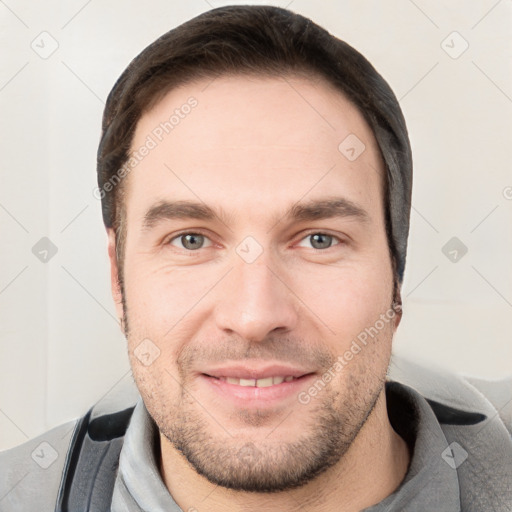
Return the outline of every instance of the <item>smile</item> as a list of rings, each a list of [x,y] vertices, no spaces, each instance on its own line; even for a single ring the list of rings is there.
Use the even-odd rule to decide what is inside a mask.
[[[281,384],[284,382],[290,382],[296,378],[292,376],[271,376],[266,378],[253,379],[230,377],[215,377],[221,380],[226,382],[229,384],[246,387],[256,387],[261,388],[268,387]]]

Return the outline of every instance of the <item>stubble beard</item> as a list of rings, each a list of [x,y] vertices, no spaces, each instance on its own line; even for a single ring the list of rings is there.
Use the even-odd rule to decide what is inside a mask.
[[[302,487],[338,463],[345,455],[370,416],[384,388],[386,372],[369,377],[362,360],[358,372],[356,366],[345,381],[345,390],[343,394],[335,390],[333,382],[307,405],[300,405],[310,409],[307,427],[297,440],[278,443],[269,440],[257,441],[230,435],[227,431],[216,434],[220,430],[208,414],[187,391],[186,372],[179,368],[182,379],[181,394],[176,403],[170,403],[169,397],[161,392],[167,387],[146,382],[145,378],[140,376],[136,365],[132,363],[133,375],[147,409],[159,430],[178,452],[182,454],[195,470],[213,484],[233,490],[257,493],[275,493]],[[239,418],[245,415],[248,424],[265,423],[266,412],[248,410],[239,412]],[[307,410],[299,408],[294,410],[277,428],[288,428],[290,421],[303,422]],[[123,324],[126,337],[130,335],[127,306],[123,289],[122,298],[124,310]],[[370,354],[369,361],[376,354]],[[379,345],[378,340],[374,340],[375,345]]]
[[[187,412],[181,412],[173,417],[162,413],[160,408],[151,406],[153,419],[164,436],[186,459],[198,473],[214,484],[233,490],[258,493],[276,493],[302,487],[338,463],[344,456],[350,447],[371,413],[379,397],[380,389],[369,401],[365,408],[354,410],[353,404],[336,405],[336,397],[330,397],[317,406],[310,414],[311,424],[298,440],[279,443],[236,438],[225,435],[213,435],[211,426],[205,419],[203,410],[191,409]],[[278,428],[287,428],[288,423],[294,417],[299,419],[299,414],[291,414]]]
[[[132,364],[134,377],[147,409],[160,432],[197,472],[212,483],[232,490],[259,493],[274,493],[302,487],[335,465],[344,457],[374,409],[385,383],[385,374],[378,380],[368,381],[367,375],[351,376],[346,380],[343,392],[336,391],[332,383],[327,386],[307,406],[297,401],[290,415],[284,410],[277,413],[252,409],[242,409],[233,414],[234,424],[255,429],[263,428],[270,433],[265,438],[257,434],[252,438],[246,434],[237,434],[232,422],[224,425],[217,419],[215,409],[208,410],[208,404],[198,402],[194,396],[193,386],[186,379],[177,379],[164,371],[155,379],[140,375],[136,364]],[[170,398],[168,390],[177,387],[178,381],[182,391]],[[300,433],[292,440],[285,432],[297,431],[300,424]]]

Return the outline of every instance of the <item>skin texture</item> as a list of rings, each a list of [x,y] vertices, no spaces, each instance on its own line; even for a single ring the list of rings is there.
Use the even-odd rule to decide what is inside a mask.
[[[374,136],[358,110],[340,93],[322,81],[288,77],[275,78],[234,76],[189,84],[173,90],[139,120],[132,146],[136,151],[173,112],[193,96],[198,104],[132,169],[126,185],[126,246],[124,264],[124,298],[118,283],[114,233],[109,231],[112,289],[119,316],[124,319],[133,374],[147,408],[160,430],[161,477],[182,510],[296,510],[305,505],[309,511],[358,510],[376,503],[394,491],[405,475],[410,457],[405,444],[388,423],[384,387],[393,336],[401,315],[378,324],[378,332],[340,368],[332,365],[352,346],[353,340],[391,310],[393,294],[392,266],[386,239],[382,193],[383,163]],[[220,393],[213,379],[203,376],[222,366],[240,365],[250,369],[264,368],[277,363],[310,375],[294,384],[293,392],[274,400],[235,400]],[[211,219],[160,219],[149,229],[143,229],[145,213],[160,202],[189,200],[208,205],[220,213]],[[291,219],[287,215],[294,205],[341,197],[365,211],[365,216]],[[337,148],[349,134],[356,134],[366,149],[352,162]],[[191,238],[201,248],[186,249],[181,235],[194,232],[207,238]],[[308,390],[331,369],[331,376],[316,393]],[[311,238],[316,233],[330,234],[333,238]],[[149,348],[151,362],[139,356]]]

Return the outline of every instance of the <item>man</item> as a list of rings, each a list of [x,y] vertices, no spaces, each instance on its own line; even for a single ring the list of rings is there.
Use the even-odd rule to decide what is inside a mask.
[[[402,317],[400,291],[405,263],[412,180],[411,152],[402,112],[388,84],[358,52],[303,17],[279,8],[244,6],[212,10],[167,33],[141,53],[124,72],[108,97],[98,158],[98,184],[109,241],[113,296],[126,339],[138,394],[99,404],[76,423],[58,428],[21,447],[5,452],[0,458],[2,510],[259,511],[512,510],[512,439],[494,403],[499,390],[487,387],[488,399],[468,381],[424,373],[398,364],[396,381],[387,380],[393,335]],[[64,455],[45,471],[34,471],[30,453],[51,448]],[[416,390],[397,380],[416,384]]]

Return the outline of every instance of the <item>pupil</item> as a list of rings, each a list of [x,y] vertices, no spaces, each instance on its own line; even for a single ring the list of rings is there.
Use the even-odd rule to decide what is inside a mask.
[[[189,234],[182,236],[182,243],[185,248],[195,250],[193,249],[197,249],[201,247],[203,243],[203,237],[202,235],[192,234]]]
[[[312,246],[317,249],[329,248],[332,242],[332,238],[330,235],[320,234],[315,234],[313,235],[312,236]]]

